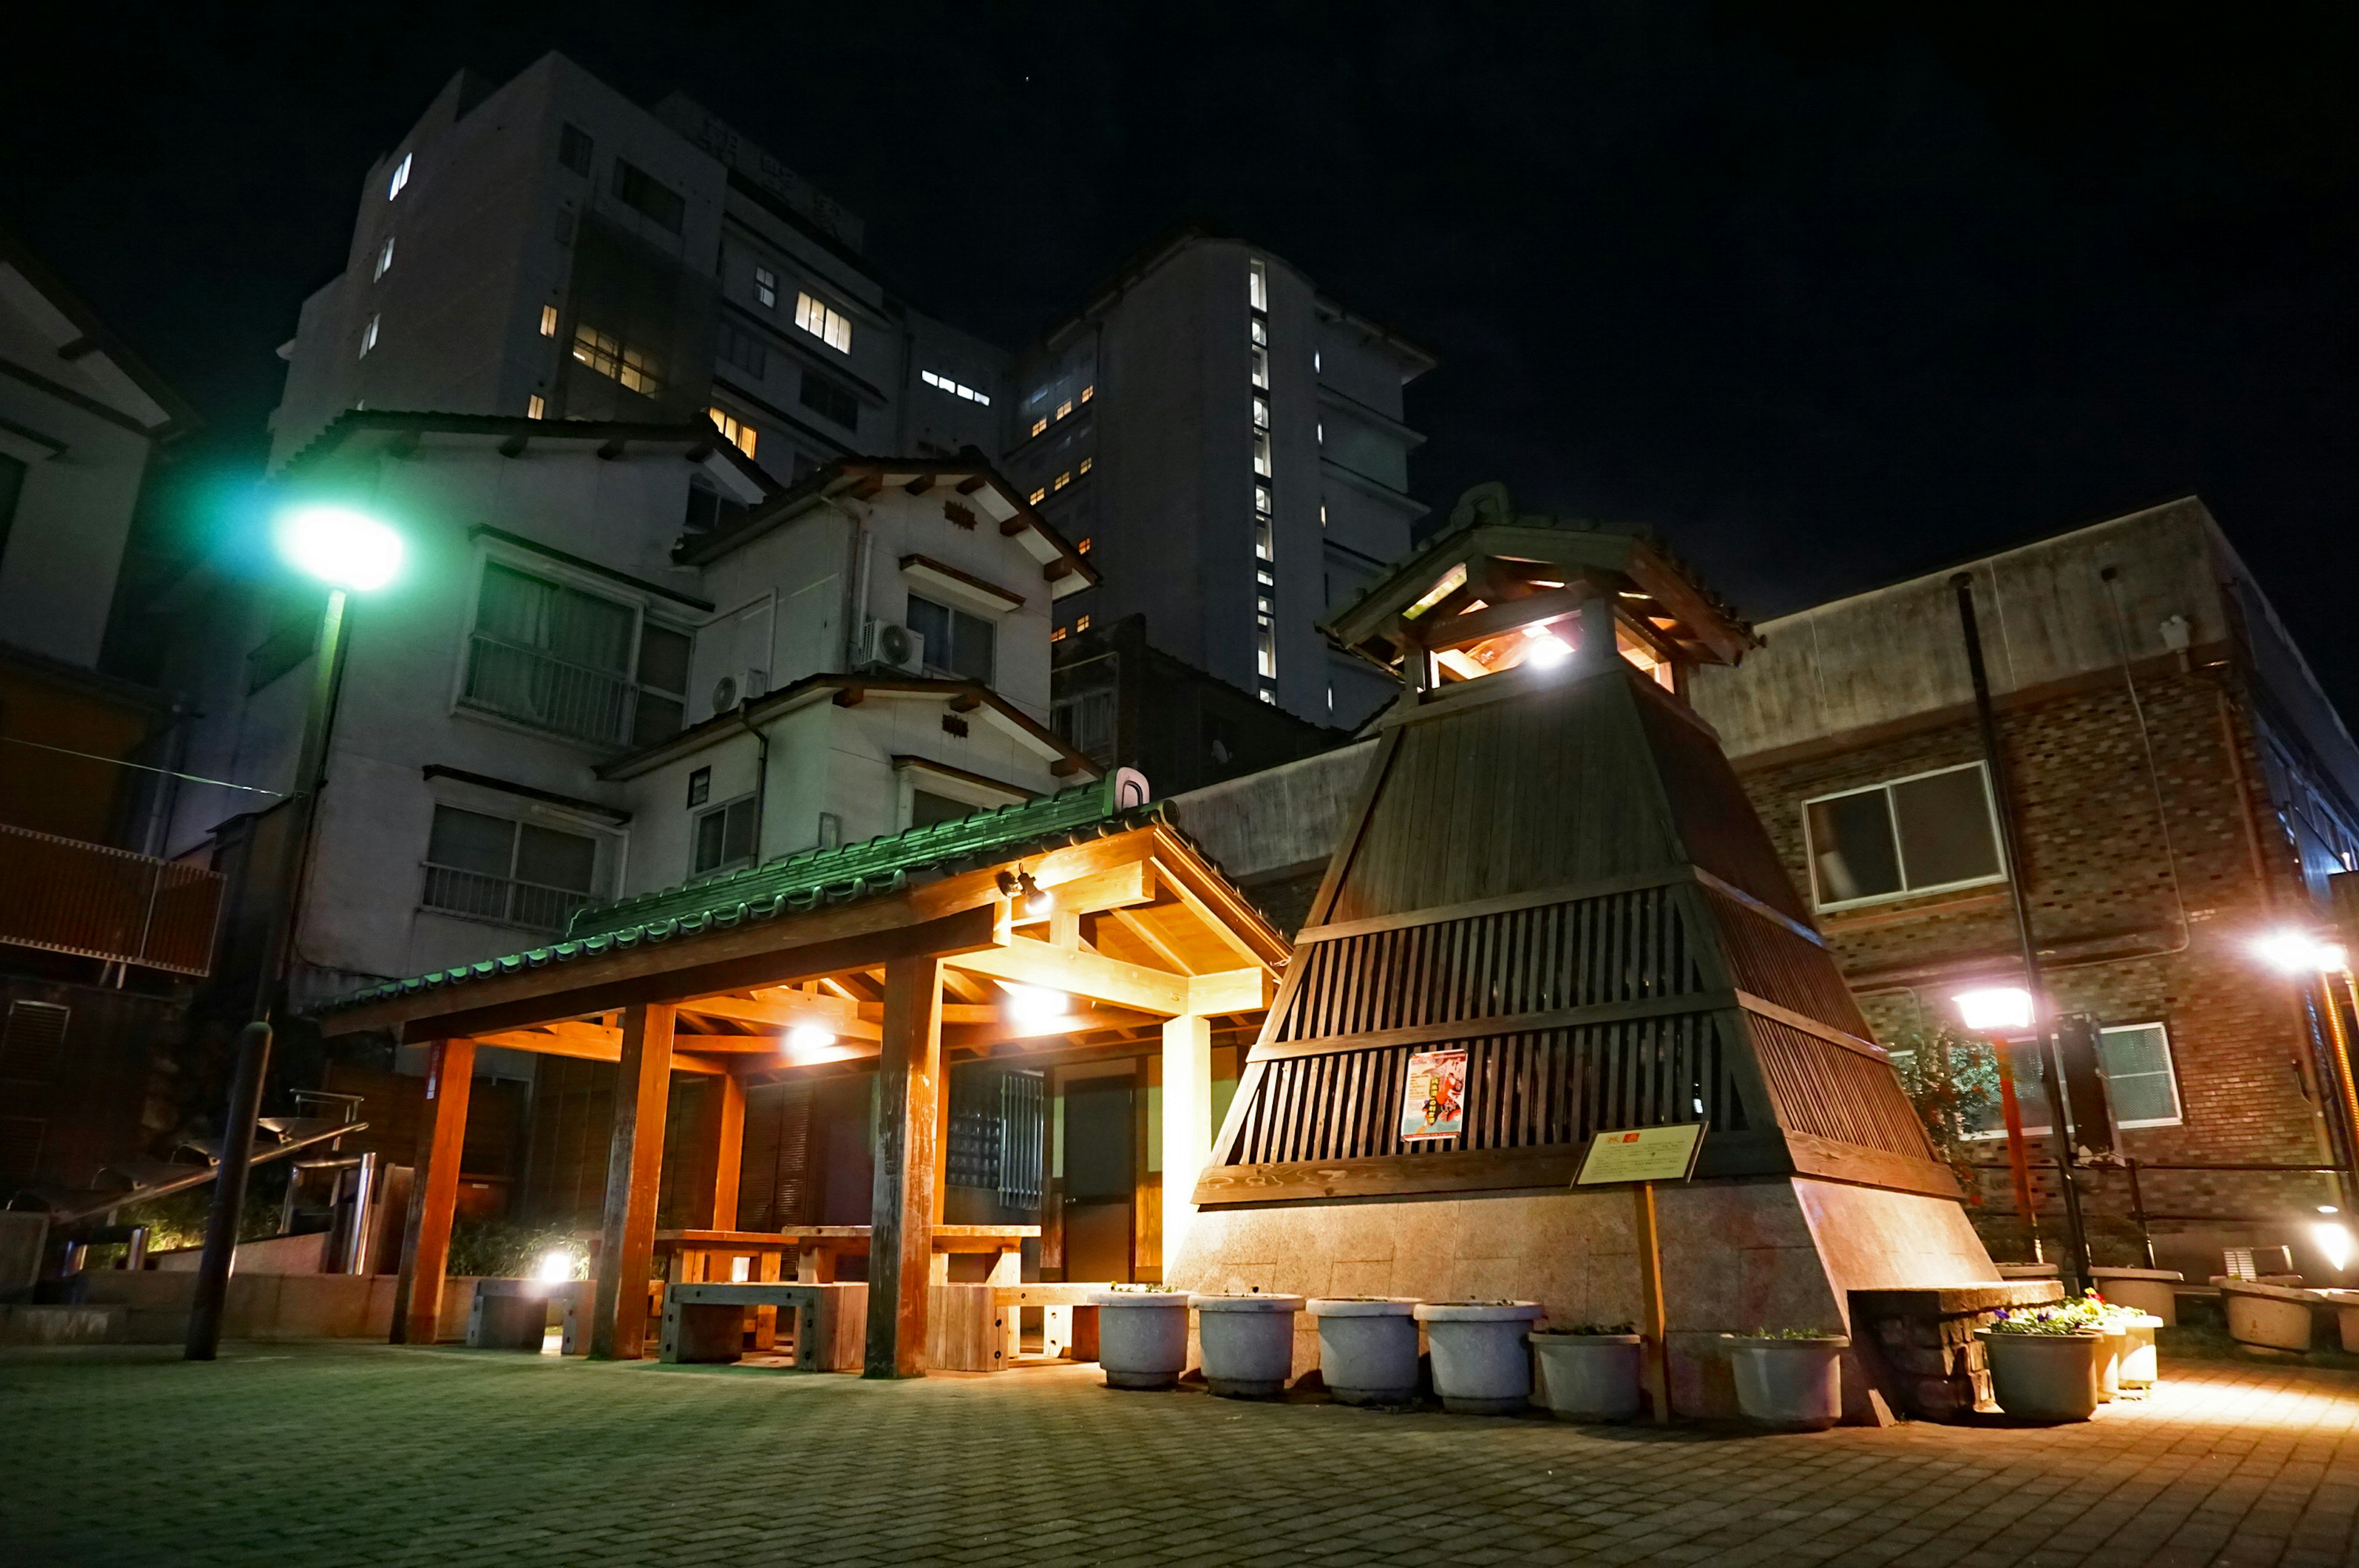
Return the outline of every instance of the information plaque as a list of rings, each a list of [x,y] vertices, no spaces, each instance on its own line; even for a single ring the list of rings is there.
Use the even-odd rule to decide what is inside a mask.
[[[1694,1169],[1705,1128],[1701,1122],[1643,1128],[1598,1133],[1593,1140],[1572,1184],[1581,1185],[1686,1180]]]

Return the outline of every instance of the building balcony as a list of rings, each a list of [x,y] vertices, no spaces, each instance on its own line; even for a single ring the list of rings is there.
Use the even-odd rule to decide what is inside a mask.
[[[200,978],[211,973],[223,878],[208,869],[0,824],[0,942]]]

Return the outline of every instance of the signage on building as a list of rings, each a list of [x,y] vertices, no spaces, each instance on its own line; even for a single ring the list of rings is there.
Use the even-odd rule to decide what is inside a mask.
[[[1700,1123],[1640,1128],[1595,1134],[1574,1181],[1575,1185],[1684,1180],[1693,1173],[1705,1127]]]
[[[1400,1134],[1405,1141],[1450,1140],[1462,1132],[1468,1052],[1462,1048],[1412,1054],[1403,1091]]]

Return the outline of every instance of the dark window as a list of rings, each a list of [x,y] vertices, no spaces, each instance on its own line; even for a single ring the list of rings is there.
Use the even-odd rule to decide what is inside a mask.
[[[679,233],[683,229],[685,203],[682,196],[626,160],[615,159],[613,191],[620,200],[670,232]]]
[[[918,789],[913,795],[910,827],[920,827],[963,817],[975,812],[978,808],[967,803]]]
[[[5,552],[25,482],[28,474],[28,467],[23,460],[0,455],[0,554]]]
[[[1817,902],[1822,906],[1994,880],[2002,873],[1982,766],[1972,764],[1808,803],[1805,812]]]
[[[445,806],[436,806],[429,837],[423,902],[427,907],[532,929],[560,930],[574,912],[592,902],[597,847],[592,838]]]
[[[678,732],[684,726],[684,698],[692,642],[687,633],[650,624],[643,625],[637,668],[639,687],[634,719],[633,744],[642,747],[653,745]]]
[[[683,532],[690,535],[700,535],[728,525],[745,512],[745,506],[725,500],[701,477],[690,481],[683,522]]]
[[[801,375],[800,402],[827,419],[849,428],[857,428],[858,401],[852,393],[813,372],[806,371]]]
[[[760,340],[724,325],[720,330],[720,353],[723,362],[745,371],[757,379],[766,374],[766,349]]]
[[[750,862],[755,853],[755,801],[749,796],[700,815],[694,822],[692,875],[699,875]]]
[[[9,1002],[4,1029],[0,1027],[0,1079],[44,1083],[49,1080],[65,1040],[71,1010],[58,1004],[19,1000]]]
[[[462,699],[514,719],[588,740],[614,743],[631,734],[629,705],[635,686],[629,661],[635,618],[632,607],[540,579],[493,563],[484,571]]]
[[[690,809],[703,805],[709,800],[711,782],[711,767],[695,769],[690,773],[688,784],[687,805]]]
[[[908,625],[924,638],[924,663],[929,668],[988,685],[994,679],[995,628],[990,621],[912,594],[908,600]]]
[[[559,153],[560,164],[576,172],[586,176],[591,172],[593,146],[592,138],[585,132],[569,123],[561,127]]]

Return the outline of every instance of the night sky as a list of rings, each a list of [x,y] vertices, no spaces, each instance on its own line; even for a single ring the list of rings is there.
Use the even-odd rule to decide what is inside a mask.
[[[2346,634],[2359,475],[2353,322],[2359,243],[2359,9],[2213,5],[2195,23],[2150,8],[1737,5],[605,5],[378,6],[86,8],[103,27],[0,58],[0,217],[200,407],[211,428],[179,465],[156,522],[165,543],[233,525],[301,299],[342,265],[363,174],[462,64],[502,79],[555,47],[643,103],[684,89],[867,220],[870,255],[897,292],[1012,348],[1159,231],[1190,219],[1264,243],[1345,301],[1437,351],[1442,366],[1409,391],[1414,490],[1443,513],[1465,484],[1499,477],[1529,505],[1653,524],[1756,618],[2192,492],[2211,503],[2345,708],[2359,713],[2359,653]]]

